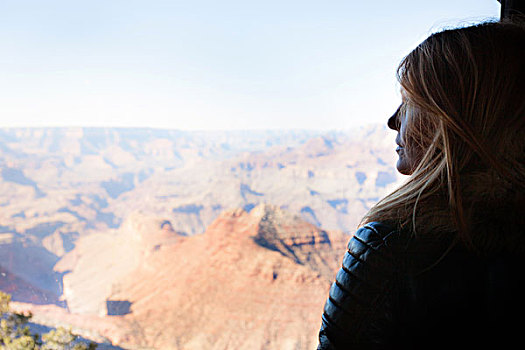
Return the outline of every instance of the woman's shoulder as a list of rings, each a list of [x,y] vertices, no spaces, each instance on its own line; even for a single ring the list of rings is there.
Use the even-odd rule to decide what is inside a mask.
[[[402,231],[396,229],[393,225],[383,222],[371,222],[360,227],[349,241],[348,248],[343,258],[342,265],[336,276],[336,280],[332,285],[323,311],[323,324],[320,334],[321,349],[329,349],[331,345],[340,348],[352,345],[362,348],[363,344],[369,341],[367,334],[371,328],[376,328],[376,323],[382,323],[386,316],[383,305],[387,302],[388,292],[392,287],[396,277],[396,252],[402,250],[406,243],[406,237]]]
[[[358,229],[348,244],[348,249],[350,252],[361,253],[368,250],[370,254],[392,254],[399,249],[405,249],[410,239],[411,235],[392,224],[387,222],[380,222],[376,221],[367,223]]]

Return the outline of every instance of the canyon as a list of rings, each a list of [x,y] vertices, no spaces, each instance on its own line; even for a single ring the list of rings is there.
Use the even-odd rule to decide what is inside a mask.
[[[148,129],[36,128],[0,129],[0,274],[0,290],[13,294],[14,307],[33,312],[35,322],[51,326],[65,325],[72,327],[87,338],[128,349],[309,349],[314,348],[323,304],[348,240],[369,208],[404,179],[395,172],[394,135],[381,126],[374,125],[351,130],[334,132],[296,131],[245,131],[190,132]]]

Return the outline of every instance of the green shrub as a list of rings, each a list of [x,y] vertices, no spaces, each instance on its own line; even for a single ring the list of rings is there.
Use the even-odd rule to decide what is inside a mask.
[[[5,350],[93,350],[97,348],[96,343],[91,342],[87,344],[79,340],[78,336],[72,333],[71,329],[60,327],[42,335],[31,333],[27,324],[31,318],[31,315],[24,315],[12,311],[9,306],[11,299],[10,295],[0,291],[0,349]]]

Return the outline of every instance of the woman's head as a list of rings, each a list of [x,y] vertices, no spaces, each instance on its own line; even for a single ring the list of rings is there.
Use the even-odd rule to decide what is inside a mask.
[[[425,149],[436,146],[446,159],[449,166],[453,166],[459,171],[464,171],[480,162],[500,170],[505,174],[509,171],[500,161],[509,138],[508,132],[514,129],[522,129],[525,123],[525,30],[523,26],[507,23],[493,22],[465,28],[444,31],[431,36],[422,43],[403,60],[398,70],[398,78],[402,88],[404,101],[402,107],[405,111],[405,134],[406,142]]]
[[[432,35],[404,58],[398,69],[398,76],[404,101],[388,125],[399,131],[398,140],[402,149],[398,166],[400,172],[412,175],[403,186],[372,208],[365,220],[388,218],[394,213],[403,213],[402,206],[412,211],[412,217],[401,217],[402,223],[413,222],[416,217],[416,208],[419,202],[434,194],[440,194],[445,198],[456,227],[462,232],[465,227],[464,201],[470,201],[463,187],[475,173],[492,171],[506,181],[510,181],[523,190],[525,179],[524,159],[525,133],[525,28],[519,24],[492,22],[464,28],[443,31]]]

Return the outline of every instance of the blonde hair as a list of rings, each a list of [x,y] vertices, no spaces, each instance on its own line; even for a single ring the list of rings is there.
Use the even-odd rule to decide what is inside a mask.
[[[405,148],[424,150],[419,156],[420,161],[406,182],[371,208],[361,222],[388,221],[416,233],[446,229],[457,232],[460,239],[467,243],[471,241],[470,222],[476,213],[471,210],[472,192],[466,189],[469,182],[479,173],[489,173],[499,181],[522,193],[525,186],[524,150],[525,146],[525,27],[515,23],[488,22],[469,27],[443,31],[432,35],[404,58],[398,69],[397,75],[403,91],[404,101],[399,113],[405,113]]]

